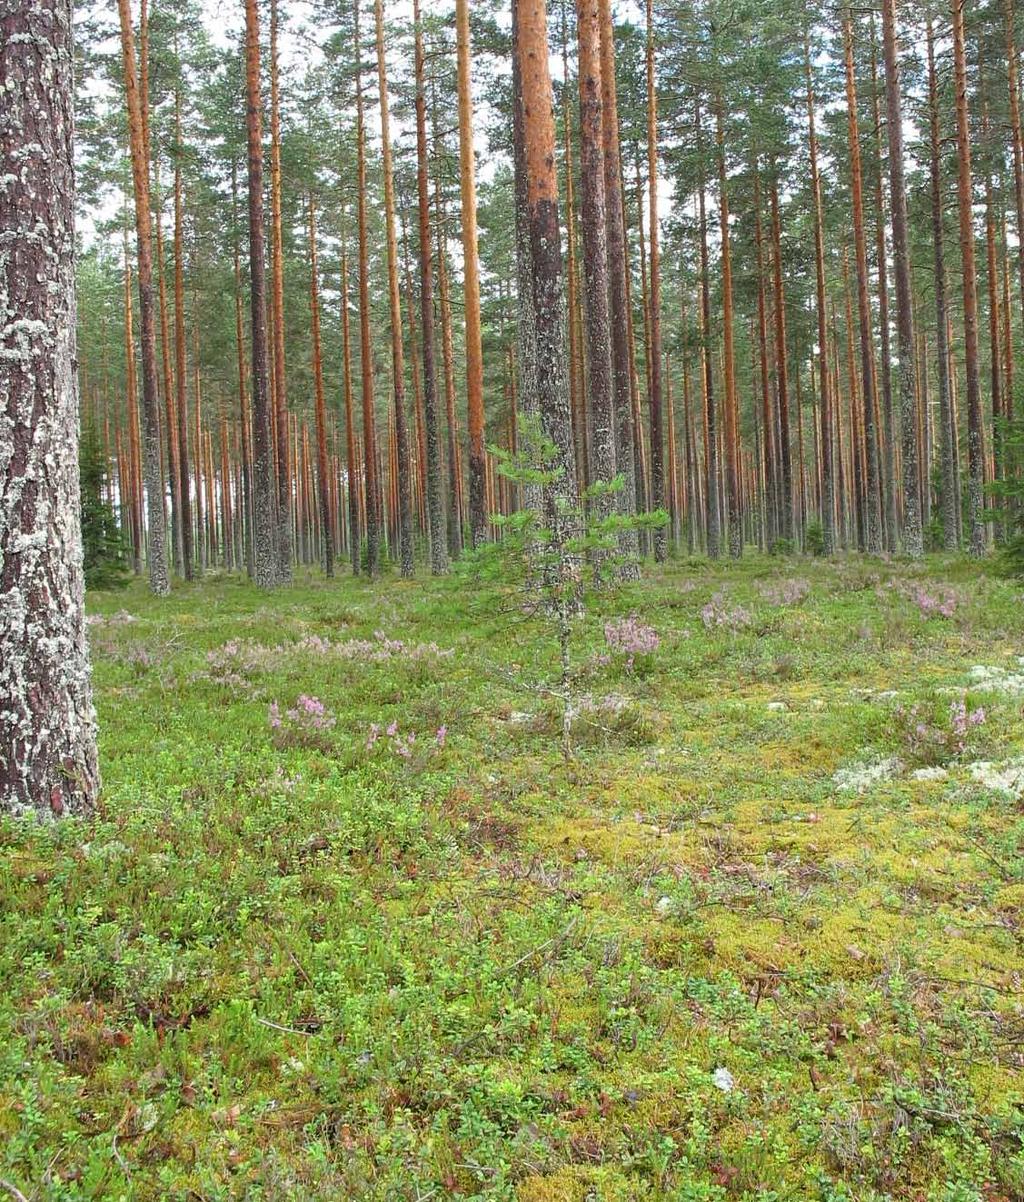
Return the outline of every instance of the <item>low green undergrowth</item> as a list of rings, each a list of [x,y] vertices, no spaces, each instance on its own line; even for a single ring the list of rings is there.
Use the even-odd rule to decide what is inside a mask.
[[[731,566],[678,562],[600,600],[573,633],[573,761],[562,762],[560,716],[545,683],[558,676],[557,649],[514,591],[492,581],[303,581],[273,597],[221,576],[155,601],[139,586],[93,597],[90,633],[102,735],[103,801],[94,822],[0,826],[0,1181],[34,1199],[602,1199],[1004,1202],[1024,1196],[1024,1005],[1020,932],[1024,908],[1024,672],[1019,589],[965,561],[936,559],[921,568],[856,559],[833,564],[773,557]]]

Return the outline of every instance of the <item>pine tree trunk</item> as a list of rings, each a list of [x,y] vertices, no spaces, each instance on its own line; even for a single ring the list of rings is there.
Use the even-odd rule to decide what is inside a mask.
[[[276,476],[272,445],[269,379],[263,185],[262,106],[260,78],[259,16],[257,0],[245,0],[246,28],[246,85],[248,156],[249,260],[251,291],[252,414],[253,426],[253,510],[254,580],[259,588],[270,589],[277,585],[279,573],[276,518]]]
[[[156,330],[152,262],[152,237],[149,192],[149,165],[147,155],[142,101],[137,81],[134,40],[129,0],[118,0],[134,192],[137,245],[137,279],[139,292],[144,426],[144,466],[147,508],[148,566],[150,589],[160,597],[170,592],[167,557],[165,514],[162,481],[158,371],[156,359]]]
[[[896,550],[898,536],[895,437],[893,409],[890,304],[883,187],[884,164],[877,58],[877,41],[873,11],[871,17],[871,65],[872,103],[877,169],[875,176],[876,258],[880,348],[880,391],[876,376],[875,405],[881,392],[882,421],[878,425],[880,489],[884,547],[892,553]]]
[[[978,354],[978,318],[970,139],[964,23],[964,0],[953,0],[952,4],[957,133],[959,221],[962,265],[965,365],[968,413],[968,519],[970,527],[969,549],[972,555],[981,557],[987,549],[986,529],[983,518],[984,498],[984,441]]]
[[[568,49],[568,27],[565,0],[561,0],[563,87],[562,117],[564,149],[563,169],[565,195],[567,245],[568,341],[569,370],[568,375],[570,406],[573,423],[578,486],[582,494],[586,489],[593,474],[592,449],[589,437],[582,326],[583,322],[579,293],[576,208],[572,135],[571,94]]]
[[[824,554],[830,558],[836,551],[835,516],[836,512],[835,473],[833,458],[833,409],[828,358],[827,302],[824,247],[824,223],[815,118],[815,103],[808,40],[805,32],[804,46],[809,128],[808,140],[810,157],[814,215],[816,302],[819,370],[821,447],[821,499],[820,503]]]
[[[0,292],[5,302],[0,324],[0,669],[0,812],[45,817],[91,813],[99,788],[95,722],[86,643],[78,465],[79,415],[76,336],[73,131],[73,42],[70,0],[38,0],[32,5],[8,5],[0,16],[0,76],[8,88],[0,137],[0,225],[7,248],[0,258]]]
[[[159,155],[154,162],[156,227],[156,244],[160,322],[161,361],[164,395],[164,408],[167,436],[167,471],[171,493],[172,519],[172,545],[176,572],[184,574],[182,506],[178,424],[175,387],[171,365],[171,347],[166,280],[166,261],[164,250],[159,182]]]
[[[655,74],[655,53],[653,23],[653,0],[646,0],[647,33],[647,132],[650,262],[650,366],[649,391],[651,442],[651,482],[652,502],[655,509],[665,508],[664,447],[662,407],[662,366],[660,242],[660,222],[658,210],[658,147],[657,100]],[[661,562],[666,558],[666,531],[660,526],[654,533],[655,560]]]
[[[470,528],[474,547],[487,541],[485,434],[483,391],[483,370],[477,225],[477,210],[471,81],[471,57],[469,19],[469,0],[456,0],[456,23],[462,225],[464,273],[466,377],[470,463]]]
[[[445,508],[441,448],[441,434],[438,408],[433,303],[433,254],[428,186],[428,155],[425,80],[425,60],[419,0],[414,0],[416,96],[417,187],[419,232],[424,423],[426,447],[426,496],[427,518],[430,537],[431,570],[434,575],[445,575],[449,569],[445,522]]]
[[[1014,0],[1005,0],[1005,16],[1008,74],[1009,108],[1011,130],[1017,246],[1017,258],[1021,304],[1024,309],[1024,139],[1022,135],[1019,92],[1018,87],[1018,67],[1015,32],[1015,17]],[[1012,399],[1012,391],[1008,394]]]
[[[700,267],[702,334],[701,347],[704,405],[706,533],[706,549],[709,559],[718,559],[721,553],[721,534],[719,492],[718,426],[714,387],[711,347],[711,313],[708,238],[704,171],[702,162],[699,169],[698,198],[700,241]],[[695,107],[695,119],[698,161],[702,159],[702,121],[699,99]]]
[[[942,506],[945,550],[956,551],[959,545],[960,497],[956,466],[957,432],[953,414],[950,375],[950,353],[948,339],[947,283],[945,263],[941,163],[941,135],[933,28],[930,18],[927,23],[928,87],[929,97],[929,157],[931,213],[934,259],[934,283],[936,318],[936,352],[939,393],[941,443]]]
[[[599,18],[597,0],[577,0],[579,63],[581,193],[584,278],[588,302],[585,313],[585,331],[587,347],[590,445],[592,457],[591,482],[612,483],[616,474],[616,439],[614,415],[611,342],[609,318],[609,275],[602,120],[603,116]],[[595,509],[600,519],[608,517],[615,509],[614,494],[600,494]]]
[[[519,409],[527,420],[527,430],[523,436],[517,436],[517,450],[526,457],[526,462],[532,462],[534,434],[533,422],[540,423],[537,334],[534,301],[533,275],[525,135],[525,103],[522,84],[521,57],[519,47],[519,13],[514,4],[512,15],[512,61],[513,155],[515,210],[517,306],[516,353],[520,381]],[[529,514],[540,515],[543,507],[542,488],[528,480],[522,487],[520,504]]]
[[[792,540],[794,536],[794,490],[790,424],[788,361],[781,247],[781,221],[775,168],[773,164],[770,189],[771,227],[772,231],[774,308],[778,436],[777,441],[781,482],[780,529],[782,538]]]
[[[631,389],[631,350],[629,339],[626,248],[614,38],[610,0],[598,0],[601,39],[602,125],[604,160],[609,282],[609,318],[611,327],[617,469],[624,481],[619,496],[620,513],[627,518],[636,512],[636,470]],[[635,529],[628,529],[620,538],[620,551],[624,558],[622,573],[625,578],[638,579],[639,540]]]
[[[330,485],[330,475],[327,444],[327,421],[323,374],[315,209],[314,200],[311,194],[308,201],[310,257],[310,296],[312,359],[314,380],[314,408],[317,444],[317,474],[323,566],[327,577],[333,579],[336,551]]]
[[[879,444],[875,418],[874,372],[872,336],[872,317],[868,289],[868,270],[864,220],[862,179],[853,50],[853,29],[851,12],[847,10],[843,20],[853,220],[855,245],[864,422],[864,441],[866,460],[865,493],[865,546],[868,554],[877,555],[883,551],[882,520],[879,487]]]
[[[405,397],[403,332],[400,294],[394,177],[390,136],[390,124],[384,34],[383,0],[375,0],[376,41],[384,187],[384,208],[387,250],[389,308],[390,313],[398,502],[397,506],[398,534],[401,574],[408,579],[414,574],[411,481],[411,456],[409,446]]]
[[[270,36],[271,160],[270,183],[271,221],[271,283],[273,350],[273,410],[271,418],[276,436],[275,466],[278,552],[278,568],[281,582],[289,582],[292,576],[292,553],[291,474],[288,451],[288,418],[284,312],[284,261],[282,227],[282,192],[278,42],[278,0],[270,0]]]
[[[364,445],[364,491],[366,515],[367,567],[371,578],[376,578],[380,571],[380,492],[377,457],[376,421],[374,407],[373,362],[370,322],[369,261],[367,218],[367,181],[365,113],[360,52],[359,14],[360,4],[354,6],[354,36],[356,56],[358,266],[359,286],[362,406]]]
[[[735,559],[742,558],[744,536],[742,506],[740,492],[740,458],[733,327],[733,305],[731,239],[729,229],[729,210],[722,98],[718,95],[716,109],[716,128],[718,152],[723,304],[723,357],[726,413],[726,473],[730,555]]]
[[[902,473],[904,504],[903,542],[906,553],[913,558],[920,558],[923,553],[923,540],[916,413],[915,344],[914,337],[907,201],[904,173],[903,121],[897,53],[895,0],[883,0],[883,32],[894,272],[896,291],[896,312],[899,365],[900,418],[902,437]]]
[[[536,336],[538,405],[544,433],[555,447],[560,476],[545,493],[546,523],[556,546],[564,547],[579,535],[579,504],[568,399],[563,324],[565,320],[557,181],[555,169],[555,135],[552,88],[549,67],[545,0],[515,0],[518,23],[517,55],[523,96],[522,119],[527,188],[526,213],[532,268],[533,307]],[[572,580],[579,574],[575,555],[566,552],[563,557],[563,568]]]
[[[175,114],[176,144],[174,178],[174,325],[176,412],[178,435],[179,490],[181,495],[182,553],[185,580],[193,580],[195,561],[192,516],[188,421],[184,283],[184,244],[181,164],[181,104],[180,89],[175,90]]]

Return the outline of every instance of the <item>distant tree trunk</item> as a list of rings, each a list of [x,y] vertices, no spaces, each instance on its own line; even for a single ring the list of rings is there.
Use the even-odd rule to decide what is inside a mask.
[[[726,414],[726,471],[730,553],[733,558],[742,558],[744,537],[742,505],[740,491],[740,457],[735,368],[731,243],[729,228],[729,208],[722,99],[719,93],[716,108],[716,127],[718,152],[722,270],[723,314],[723,355]]]
[[[1010,121],[1011,129],[1017,246],[1017,260],[1021,303],[1024,308],[1024,140],[1022,136],[1020,105],[1018,86],[1018,66],[1015,33],[1015,17],[1014,0],[1005,0],[1005,13]],[[1008,350],[1008,355],[1012,355],[1012,351]]]
[[[872,106],[874,122],[874,136],[878,168],[875,177],[876,256],[880,346],[880,384],[882,420],[878,426],[879,456],[879,481],[884,546],[891,552],[896,550],[898,534],[894,417],[893,413],[890,308],[883,181],[884,163],[877,57],[877,41],[873,11],[871,17],[871,56]],[[874,402],[878,404],[878,386]]]
[[[269,384],[263,186],[262,107],[260,77],[259,17],[257,0],[245,0],[246,28],[246,84],[248,155],[249,261],[251,289],[251,320],[253,452],[253,513],[254,578],[257,586],[268,590],[276,585],[279,575],[275,513],[276,478],[271,434]]]
[[[399,275],[394,178],[392,156],[384,34],[383,0],[375,0],[376,47],[381,128],[390,323],[391,329],[393,388],[398,499],[397,514],[401,573],[403,577],[411,577],[414,571],[413,550],[411,482],[411,464],[405,403],[404,354]]]
[[[647,131],[650,259],[650,324],[651,330],[649,395],[651,436],[651,481],[653,506],[657,509],[665,506],[664,445],[662,409],[662,367],[660,248],[660,220],[658,210],[658,149],[657,100],[655,74],[655,53],[653,23],[653,0],[646,0],[647,35]],[[667,537],[663,526],[655,530],[654,541],[655,560],[665,561]]]
[[[278,36],[278,0],[270,0],[271,177],[270,184],[271,218],[271,280],[273,351],[273,410],[271,418],[276,434],[276,460],[275,465],[279,578],[284,582],[290,581],[292,573],[291,469],[289,459],[287,388],[284,319],[284,260],[282,226],[282,191]]]
[[[456,0],[456,23],[462,225],[464,272],[466,375],[470,464],[470,522],[473,545],[479,545],[487,540],[485,433],[483,393],[483,370],[477,226],[477,215],[469,18],[469,0]]]
[[[774,281],[774,307],[776,373],[778,404],[778,443],[780,474],[782,486],[780,528],[783,539],[790,540],[794,537],[794,493],[790,422],[788,359],[781,251],[781,222],[776,171],[773,164],[770,195]]]
[[[531,253],[534,319],[536,332],[538,405],[545,434],[555,447],[561,476],[547,492],[546,522],[562,547],[579,533],[579,504],[567,388],[563,325],[565,318],[558,205],[552,88],[549,67],[545,0],[515,0],[518,23],[518,66],[521,74],[523,103],[522,121],[527,187],[527,217]],[[564,567],[571,572],[578,571],[570,554]]]
[[[147,499],[148,564],[150,588],[156,595],[163,596],[170,592],[166,542],[166,529],[161,462],[159,387],[156,357],[156,328],[152,266],[152,237],[149,192],[149,166],[146,150],[143,107],[137,83],[134,38],[129,0],[118,0],[134,191],[137,245],[137,271],[140,311],[144,425],[144,469]]]
[[[579,296],[579,283],[574,175],[570,79],[568,45],[567,0],[561,0],[563,87],[563,106],[562,110],[564,151],[563,173],[565,184],[565,197],[567,244],[568,341],[570,410],[573,420],[578,486],[583,493],[593,475],[592,448],[589,437],[582,326],[583,321]]]
[[[528,419],[540,421],[539,397],[537,330],[534,303],[533,271],[525,135],[525,106],[519,45],[519,9],[514,3],[512,11],[512,61],[513,153],[515,212],[517,305],[516,356],[519,373],[519,412]],[[540,485],[528,481],[523,484],[520,500],[521,507],[533,514],[539,514],[544,506]],[[528,444],[534,433],[531,428],[523,438],[517,438],[517,450],[528,455],[533,448]]]
[[[809,126],[809,145],[814,212],[817,329],[819,356],[820,421],[821,431],[821,513],[824,555],[831,557],[836,551],[835,515],[836,511],[835,474],[833,459],[833,409],[828,351],[827,306],[824,247],[824,224],[815,118],[815,103],[808,40],[805,32],[805,69]]]
[[[577,0],[579,62],[581,192],[584,274],[588,302],[585,313],[585,329],[587,348],[590,442],[593,460],[591,482],[611,483],[616,474],[616,445],[613,398],[611,339],[609,319],[609,276],[602,120],[603,116],[599,18],[597,0]],[[616,506],[613,495],[604,495],[598,499],[597,514],[602,518],[609,516]]]
[[[987,103],[983,94],[983,125],[982,130],[987,156],[984,190],[986,245],[986,277],[988,297],[991,409],[993,437],[992,460],[992,481],[1000,480],[1002,472],[1002,442],[1000,428],[1003,417],[1002,386],[1002,368],[1000,344],[1000,312],[998,259],[996,241],[996,217],[994,203],[991,167],[991,133]],[[1002,501],[997,497],[993,507],[1001,507]]]
[[[318,493],[321,528],[321,540],[325,573],[328,578],[333,578],[335,555],[334,526],[330,488],[330,474],[327,444],[327,425],[323,375],[315,210],[314,198],[310,195],[308,204],[310,255],[310,298],[312,354],[314,381],[314,407],[317,443]]]
[[[913,558],[920,558],[923,553],[923,539],[916,413],[915,344],[914,335],[907,202],[904,174],[903,123],[897,54],[895,0],[883,0],[883,30],[894,272],[895,276],[899,362],[900,415],[902,436],[902,470],[904,501],[904,549]]]
[[[0,325],[0,564],[0,812],[48,817],[91,813],[99,788],[95,725],[86,642],[78,464],[79,417],[76,337],[73,130],[73,48],[71,0],[38,0],[33,4],[7,5],[0,17],[0,77],[6,82],[5,116],[0,129],[0,224],[6,247],[0,259],[0,294],[5,299]]]
[[[376,424],[374,408],[373,362],[370,321],[369,258],[367,219],[367,183],[365,118],[360,48],[359,3],[354,6],[354,34],[356,57],[358,272],[359,282],[362,407],[364,443],[364,494],[365,500],[368,573],[374,578],[380,573],[380,492],[378,480]]]
[[[445,512],[435,354],[435,331],[433,309],[433,256],[428,185],[428,153],[425,86],[425,60],[419,0],[414,0],[416,97],[417,183],[419,230],[422,350],[423,360],[424,416],[426,447],[426,497],[432,571],[434,575],[445,575],[449,569],[445,524]]]
[[[598,0],[601,39],[602,125],[604,160],[609,282],[609,317],[611,326],[617,468],[624,481],[619,496],[619,511],[627,518],[636,512],[636,471],[631,389],[631,351],[629,339],[626,250],[619,123],[615,69],[616,63],[610,0]],[[624,557],[623,575],[636,580],[639,574],[639,541],[636,529],[628,529],[622,536],[619,547]]]
[[[719,495],[718,423],[714,392],[713,369],[710,343],[711,335],[711,314],[708,239],[704,172],[702,162],[699,168],[698,191],[700,241],[701,310],[702,320],[702,368],[705,409],[704,420],[706,489],[706,548],[709,559],[718,559],[721,553],[721,529]],[[702,155],[702,121],[699,99],[695,106],[695,119],[698,160]]]
[[[234,280],[235,292],[235,326],[239,392],[240,448],[242,487],[241,491],[244,520],[243,534],[246,571],[251,579],[254,574],[254,559],[252,534],[253,504],[251,425],[247,387],[245,351],[243,328],[243,294],[240,251],[239,246],[237,193],[237,165],[232,161],[232,199]]]
[[[779,482],[778,459],[775,434],[776,426],[769,381],[766,296],[760,178],[756,161],[754,171],[754,208],[756,269],[758,282],[757,327],[759,355],[765,473],[765,547],[769,550],[778,536],[779,526]]]
[[[174,262],[174,335],[175,357],[176,418],[178,426],[178,462],[180,475],[179,488],[181,497],[182,531],[182,554],[185,579],[190,581],[194,578],[195,560],[191,497],[191,479],[189,449],[184,284],[184,231],[181,166],[181,103],[180,88],[175,89],[175,118],[176,144],[174,168],[174,227],[173,240]]]
[[[343,388],[344,394],[349,533],[349,551],[353,575],[359,576],[361,568],[361,528],[356,440],[354,420],[354,396],[352,371],[351,326],[349,310],[349,289],[347,249],[343,233],[340,273],[341,314],[342,322]]]
[[[930,17],[927,24],[928,87],[929,95],[929,155],[931,212],[934,255],[934,279],[936,322],[936,350],[940,408],[941,446],[942,502],[945,550],[954,552],[959,547],[960,493],[957,469],[957,432],[953,412],[949,364],[947,287],[944,246],[942,178],[941,171],[941,138],[933,27]]]
[[[175,386],[171,366],[171,347],[166,280],[166,261],[164,250],[159,182],[159,155],[154,164],[155,172],[156,248],[158,269],[158,289],[160,316],[160,335],[164,398],[164,407],[167,435],[167,471],[171,492],[172,514],[172,539],[175,567],[179,574],[184,574],[182,504],[178,422]]]
[[[952,0],[957,133],[959,214],[963,288],[965,363],[968,415],[968,519],[970,526],[970,553],[979,557],[986,552],[987,540],[983,516],[984,494],[984,442],[978,355],[978,318],[971,165],[970,127],[968,109],[966,59],[964,25],[964,0]]]
[[[873,345],[872,340],[872,319],[868,288],[868,271],[864,221],[862,180],[853,49],[853,29],[851,12],[848,8],[843,19],[844,35],[851,185],[856,262],[861,361],[861,384],[864,401],[864,436],[866,459],[865,545],[869,554],[878,555],[883,550],[881,511],[879,487],[879,454],[878,433],[875,421]]]
[[[446,455],[448,482],[448,543],[450,556],[457,558],[462,553],[464,534],[463,480],[462,476],[456,407],[456,394],[446,226],[442,187],[439,179],[435,177],[435,202],[438,251],[438,294],[445,396],[446,432]]]

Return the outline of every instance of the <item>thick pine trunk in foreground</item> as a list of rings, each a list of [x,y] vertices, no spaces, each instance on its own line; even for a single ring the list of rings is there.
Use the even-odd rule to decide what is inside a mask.
[[[90,812],[99,787],[95,729],[85,632],[78,466],[79,426],[76,341],[71,6],[69,0],[38,0],[32,5],[9,5],[0,16],[0,76],[9,88],[0,122],[0,228],[6,237],[0,263],[0,293],[6,300],[0,323],[0,698],[0,812],[55,816]]]
[[[144,465],[148,546],[147,554],[150,587],[156,595],[166,595],[170,591],[166,543],[166,526],[162,481],[158,374],[156,358],[156,323],[152,263],[152,229],[149,195],[149,170],[142,99],[137,81],[134,40],[129,0],[118,0],[132,169],[137,242],[137,274],[140,310],[144,428]]]
[[[279,576],[276,518],[276,476],[271,433],[271,424],[267,327],[267,308],[263,184],[262,107],[260,80],[259,22],[257,0],[246,0],[246,66],[250,272],[251,281],[253,469],[253,550],[255,583],[262,588],[274,588]]]
[[[545,0],[518,0],[515,6],[518,20],[517,52],[522,91],[522,130],[526,185],[526,218],[530,247],[536,353],[538,406],[545,435],[556,446],[560,476],[548,493],[546,523],[561,546],[579,533],[579,500],[567,389],[563,325],[565,317],[558,204],[558,187],[555,169],[555,137],[552,87],[549,68]]]

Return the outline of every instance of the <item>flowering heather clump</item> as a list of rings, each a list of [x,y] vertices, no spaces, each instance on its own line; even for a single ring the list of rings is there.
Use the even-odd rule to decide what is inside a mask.
[[[206,677],[216,683],[232,689],[244,689],[254,674],[273,671],[279,664],[279,649],[267,647],[252,640],[232,639],[219,648],[206,653]]]
[[[929,718],[919,705],[906,706],[898,705],[895,710],[898,727],[908,757],[914,762],[927,765],[941,765],[966,753],[972,734],[986,722],[985,708],[969,709],[964,699],[951,701],[945,721]]]
[[[889,587],[893,588],[915,605],[923,618],[941,617],[951,619],[955,616],[961,597],[957,590],[947,585],[934,584],[930,586],[915,582],[893,582]]]
[[[792,578],[779,581],[760,582],[757,586],[758,590],[763,600],[774,606],[792,606],[802,603],[809,595],[811,591],[811,583],[804,578]]]
[[[371,723],[365,745],[365,751],[371,752],[377,749],[386,748],[403,760],[407,761],[411,759],[417,744],[416,732],[401,733],[398,722],[393,720],[385,729],[378,723]],[[438,752],[445,748],[448,732],[447,727],[443,725],[436,731],[433,743],[434,750]]]
[[[749,610],[730,601],[726,593],[719,591],[714,594],[711,599],[701,610],[701,619],[706,630],[719,629],[726,629],[736,632],[752,625],[753,616]]]
[[[399,639],[390,638],[383,630],[374,631],[373,639],[353,639],[335,643],[315,635],[305,637],[294,646],[295,651],[314,654],[319,657],[328,656],[341,659],[374,663],[402,660],[414,663],[449,657],[454,652],[439,647],[435,642],[411,644]]]
[[[248,688],[251,677],[256,674],[273,672],[285,666],[297,656],[306,655],[320,659],[331,658],[367,664],[376,664],[398,660],[414,663],[428,662],[452,656],[453,651],[440,648],[436,643],[409,643],[388,637],[383,631],[377,631],[372,640],[358,639],[335,642],[315,634],[308,635],[293,643],[269,646],[250,640],[234,639],[207,654],[205,678],[235,690]]]
[[[282,715],[279,705],[276,700],[271,703],[268,713],[268,724],[273,731],[286,738],[290,736],[297,737],[300,742],[304,736],[321,736],[333,729],[337,721],[335,717],[319,698],[303,694],[297,700],[295,705]]]
[[[624,655],[627,671],[633,671],[638,656],[651,656],[660,647],[660,639],[656,631],[633,614],[626,618],[618,619],[606,623],[604,630],[606,642],[612,652]]]

